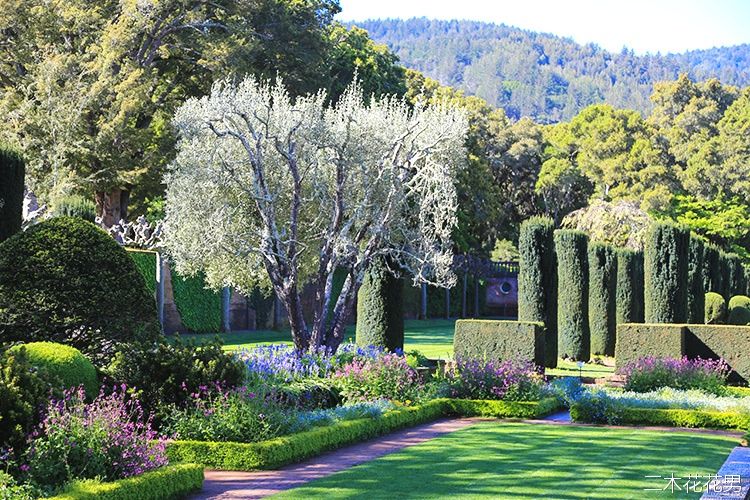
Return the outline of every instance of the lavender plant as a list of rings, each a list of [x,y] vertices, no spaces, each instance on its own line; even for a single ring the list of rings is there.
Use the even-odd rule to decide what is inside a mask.
[[[716,394],[721,394],[725,385],[730,369],[726,362],[721,359],[717,360],[697,358],[696,359],[647,356],[627,364],[617,372],[624,377],[624,390],[636,392],[649,392],[664,387],[670,387],[678,389],[697,389]]]
[[[442,375],[442,379],[447,388],[448,396],[456,398],[479,399],[488,399],[520,401],[538,400],[541,396],[544,385],[544,377],[533,363],[529,362],[501,361],[503,362],[458,358],[452,366],[447,368]]]
[[[74,479],[87,479],[98,478],[109,481],[133,476],[166,465],[165,443],[152,428],[150,418],[146,418],[139,402],[126,396],[127,387],[123,385],[108,395],[102,394],[89,404],[85,403],[85,391],[81,388],[66,391],[62,399],[50,401],[44,419],[39,426],[29,437],[30,445],[26,455],[26,463],[21,466],[21,470],[28,473],[33,482],[47,488],[55,488]]]
[[[353,344],[342,344],[335,353],[326,348],[312,349],[301,354],[290,346],[281,344],[277,345],[260,346],[253,349],[240,351],[237,356],[244,362],[247,369],[247,380],[250,385],[273,382],[287,383],[310,378],[328,378],[343,366],[355,360],[377,360],[386,354],[382,348],[373,346],[365,347],[360,347]]]
[[[420,398],[424,386],[416,370],[409,366],[406,359],[398,354],[392,353],[383,355],[376,359],[356,359],[337,370],[333,377],[345,401],[350,402],[371,400],[381,398],[403,402],[416,400]]]

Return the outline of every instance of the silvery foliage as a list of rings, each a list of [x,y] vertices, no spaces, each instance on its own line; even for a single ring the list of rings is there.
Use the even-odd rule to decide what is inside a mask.
[[[281,82],[265,83],[250,77],[236,85],[226,81],[216,83],[207,97],[190,99],[177,111],[174,122],[180,134],[177,156],[167,177],[167,208],[165,244],[181,274],[203,270],[212,287],[231,286],[246,291],[259,284],[272,287],[286,307],[298,349],[324,345],[334,348],[342,341],[343,327],[367,266],[376,256],[387,256],[417,282],[448,286],[453,285],[451,233],[456,224],[457,197],[454,182],[457,169],[462,168],[466,157],[464,145],[467,123],[464,112],[446,104],[410,106],[395,97],[373,98],[366,104],[360,85],[352,83],[335,106],[327,106],[325,92],[292,99]],[[299,293],[304,283],[316,287],[311,326],[303,317]],[[332,304],[333,271],[338,268],[348,272],[339,300]],[[333,319],[327,320],[329,306],[333,307]]]

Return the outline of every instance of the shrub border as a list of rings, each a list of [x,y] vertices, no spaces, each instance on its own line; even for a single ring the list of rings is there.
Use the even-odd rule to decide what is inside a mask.
[[[518,402],[436,399],[419,406],[403,408],[389,412],[376,419],[367,418],[341,422],[332,425],[256,443],[189,441],[173,441],[167,444],[167,451],[170,461],[186,461],[200,463],[208,467],[221,470],[247,471],[277,468],[287,464],[297,462],[343,446],[373,438],[400,429],[435,420],[445,416],[477,416],[511,418],[539,418],[551,413],[562,406],[556,398],[546,398],[538,402]]]
[[[110,482],[102,482],[90,480],[74,481],[60,494],[47,500],[83,500],[87,499],[110,500],[155,500],[175,498],[182,498],[188,494],[202,489],[204,477],[204,466],[194,463],[181,463],[168,465],[136,476]]]
[[[704,410],[624,407],[618,417],[618,425],[634,425],[661,426],[683,428],[725,429],[745,431],[750,428],[750,415],[734,412],[710,411]],[[574,422],[583,423],[591,423],[581,418],[578,402],[571,407],[571,417]]]

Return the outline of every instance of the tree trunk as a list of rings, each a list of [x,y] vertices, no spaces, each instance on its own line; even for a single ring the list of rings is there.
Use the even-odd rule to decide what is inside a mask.
[[[97,216],[101,218],[103,227],[108,228],[117,223],[122,219],[127,219],[127,215],[129,200],[129,190],[121,188],[116,188],[109,191],[96,191],[95,196],[96,212]]]

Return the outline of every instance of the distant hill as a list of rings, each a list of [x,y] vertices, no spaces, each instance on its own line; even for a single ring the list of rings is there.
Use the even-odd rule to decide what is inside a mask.
[[[375,41],[386,44],[398,55],[405,66],[418,70],[446,85],[450,85],[482,97],[492,104],[504,108],[510,117],[530,116],[541,122],[555,122],[569,119],[589,104],[605,102],[617,107],[635,109],[647,114],[652,106],[649,99],[654,82],[674,79],[684,71],[694,80],[699,81],[715,77],[723,83],[742,87],[750,85],[750,44],[694,51],[678,54],[638,56],[628,49],[618,53],[608,52],[593,44],[581,45],[568,38],[501,25],[470,21],[444,21],[415,18],[407,20],[376,20],[353,23],[367,30]],[[637,37],[638,27],[633,26],[633,33]]]

